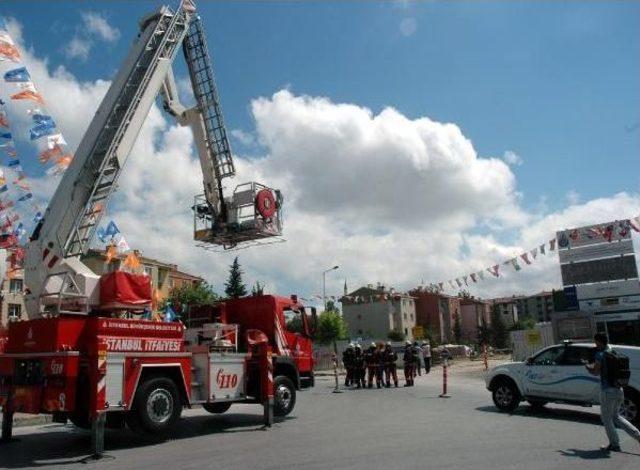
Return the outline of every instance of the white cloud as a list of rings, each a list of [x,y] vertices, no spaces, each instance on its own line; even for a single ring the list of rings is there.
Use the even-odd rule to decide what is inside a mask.
[[[506,151],[503,156],[503,160],[508,164],[514,166],[519,166],[523,164],[523,159],[516,153],[512,151]]]
[[[254,136],[249,132],[244,131],[240,129],[233,129],[230,133],[232,137],[233,137],[241,144],[248,147],[254,146],[256,144],[256,140]]]
[[[571,205],[576,205],[580,200],[580,195],[577,191],[573,190],[569,190],[566,194],[566,199],[568,204]]]
[[[640,206],[640,193],[622,193],[581,203],[575,201],[560,211],[549,213],[542,205],[538,212],[528,213],[522,209],[515,176],[503,159],[479,157],[472,144],[456,124],[438,122],[426,117],[410,119],[391,107],[376,113],[355,104],[335,103],[323,97],[300,96],[284,90],[250,103],[256,129],[250,133],[266,149],[262,159],[236,158],[237,179],[227,182],[228,189],[241,182],[256,180],[281,188],[285,195],[285,243],[230,253],[209,253],[193,245],[191,210],[193,195],[202,191],[200,169],[189,130],[178,126],[154,106],[133,149],[108,213],[118,224],[131,246],[142,250],[145,255],[178,264],[184,270],[206,277],[220,292],[234,255],[239,255],[248,285],[259,279],[281,294],[297,293],[306,296],[322,292],[322,270],[340,264],[340,269],[327,275],[327,294],[340,294],[346,277],[350,288],[379,281],[403,290],[416,286],[423,277],[428,282],[444,281],[473,272],[522,253],[552,238],[557,229],[636,215]],[[27,49],[24,60],[72,147],[76,146],[109,85],[107,81],[81,82],[62,67],[54,68]],[[516,275],[511,267],[501,266],[502,278],[471,286],[471,293],[483,296],[527,292],[560,286],[557,256],[550,253],[523,269]],[[51,180],[42,178],[34,185],[38,191],[52,190]]]
[[[408,37],[414,34],[417,30],[418,25],[416,18],[408,17],[401,20],[399,27],[400,32],[403,36]]]
[[[94,39],[112,43],[118,40],[120,36],[120,31],[116,28],[110,25],[105,17],[99,13],[95,12],[81,12],[82,20],[82,24],[77,27],[73,37],[63,49],[67,57],[71,59],[87,60],[94,44]]]
[[[73,59],[77,58],[83,61],[87,59],[92,46],[92,42],[87,38],[83,38],[78,36],[74,36],[64,49],[66,56]]]
[[[110,25],[104,16],[96,12],[82,12],[82,17],[86,31],[88,34],[96,36],[106,42],[114,42],[118,40],[120,36],[120,32],[117,28]]]

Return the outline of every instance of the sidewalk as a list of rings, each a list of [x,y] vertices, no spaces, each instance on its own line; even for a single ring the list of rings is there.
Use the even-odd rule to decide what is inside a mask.
[[[47,424],[52,422],[52,415],[37,414],[39,415],[20,413],[14,413],[14,427],[33,426]]]

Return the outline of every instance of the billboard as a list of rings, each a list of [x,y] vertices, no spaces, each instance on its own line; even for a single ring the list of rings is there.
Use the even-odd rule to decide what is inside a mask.
[[[578,228],[564,230],[556,232],[556,236],[559,250],[576,248],[599,244],[631,239],[631,231],[627,221],[616,221],[586,226]]]
[[[621,280],[595,284],[576,286],[577,296],[580,300],[598,299],[614,297],[620,297],[638,295],[640,294],[640,280],[636,279],[631,279],[629,280]]]
[[[565,286],[571,285],[582,284],[625,279],[633,279],[638,277],[638,273],[636,264],[635,255],[616,257],[575,263],[561,264],[561,271],[562,281]]]
[[[604,258],[615,256],[622,256],[634,253],[634,248],[631,239],[626,239],[618,242],[606,242],[593,245],[589,245],[575,249],[569,249],[559,250],[559,260],[561,264]]]

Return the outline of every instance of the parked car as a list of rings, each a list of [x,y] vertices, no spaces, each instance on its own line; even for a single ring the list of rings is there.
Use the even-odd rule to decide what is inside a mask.
[[[593,362],[595,353],[595,344],[567,342],[542,349],[524,362],[515,362],[496,366],[489,371],[485,379],[487,388],[492,394],[493,401],[497,408],[503,411],[514,411],[522,401],[526,401],[535,408],[540,408],[551,402],[587,406],[598,405],[600,396],[600,378],[589,373],[584,366],[584,361]],[[629,420],[636,423],[640,423],[640,347],[611,345],[613,349],[629,357],[630,361],[631,376],[628,386],[624,387],[624,400],[620,413]]]

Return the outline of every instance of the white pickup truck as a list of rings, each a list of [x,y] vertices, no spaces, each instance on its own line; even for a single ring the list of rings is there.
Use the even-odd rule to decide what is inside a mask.
[[[565,342],[563,344],[551,346],[541,350],[524,362],[516,362],[500,365],[489,370],[485,378],[487,389],[491,391],[494,402],[497,408],[503,411],[514,411],[522,401],[527,401],[532,407],[542,407],[550,402],[590,406],[599,404],[600,388],[600,378],[589,374],[584,365],[584,361],[593,362],[595,351],[595,344]],[[630,361],[631,376],[628,386],[624,388],[625,399],[620,412],[629,420],[638,424],[640,420],[640,347],[611,345],[615,350],[629,357]]]

